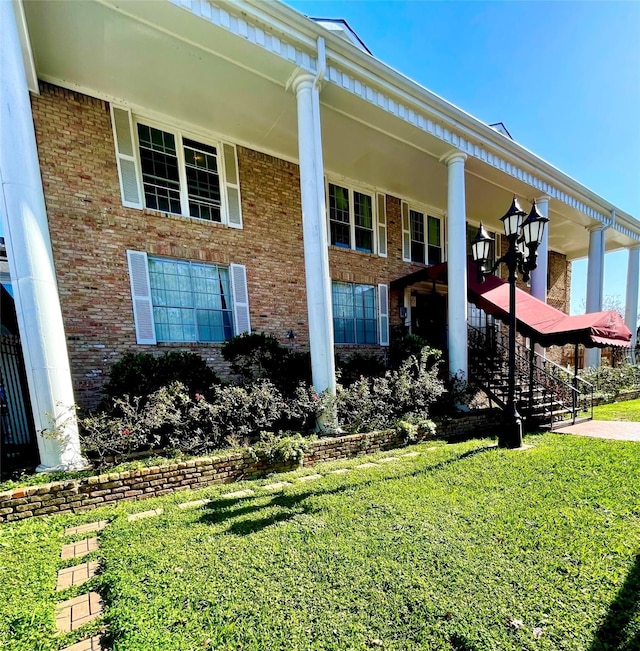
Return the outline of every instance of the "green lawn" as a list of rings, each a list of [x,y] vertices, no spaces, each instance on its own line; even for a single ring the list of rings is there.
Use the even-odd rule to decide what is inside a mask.
[[[594,420],[608,420],[631,421],[640,422],[640,399],[631,400],[594,407]]]
[[[640,639],[640,444],[547,434],[526,439],[534,448],[524,451],[498,450],[487,440],[431,447],[427,444],[411,447],[421,455],[304,483],[293,473],[276,478],[293,482],[282,493],[270,494],[258,487],[267,480],[168,497],[66,517],[39,519],[0,527],[0,648],[12,651],[57,650],[80,638],[76,634],[54,637],[55,580],[63,527],[107,517],[114,520],[100,535],[103,573],[88,585],[104,594],[109,647],[116,651],[190,650],[243,651],[386,650],[509,651],[535,650],[638,651]],[[165,513],[153,519],[126,522],[126,513],[160,507]],[[195,510],[178,510],[175,503],[204,496],[214,498],[208,506]],[[242,499],[224,499],[222,492],[252,486],[256,495]],[[307,474],[363,463],[363,458],[339,464],[325,464],[303,471]]]

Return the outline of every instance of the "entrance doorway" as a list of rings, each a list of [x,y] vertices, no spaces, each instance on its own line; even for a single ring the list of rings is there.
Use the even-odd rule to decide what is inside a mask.
[[[415,298],[415,305],[411,309],[411,332],[425,339],[428,345],[446,353],[447,345],[447,303],[445,295],[434,292],[432,293],[418,293],[412,294],[412,304]]]

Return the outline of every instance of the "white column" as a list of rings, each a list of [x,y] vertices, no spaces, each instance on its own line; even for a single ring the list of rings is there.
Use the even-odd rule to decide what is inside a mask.
[[[335,372],[331,280],[329,270],[325,209],[319,95],[315,77],[310,74],[303,73],[294,80],[292,87],[297,99],[298,135],[304,254],[312,376],[314,387],[319,391],[328,390],[335,394]]]
[[[59,300],[29,97],[13,2],[0,2],[0,23],[3,27],[0,48],[0,209],[14,296],[41,461],[40,469],[76,469],[86,465],[81,456],[66,342]]]
[[[537,268],[531,273],[531,295],[540,300],[546,303],[547,299],[548,261],[548,252],[549,224],[548,224],[544,231],[544,237],[538,249]],[[543,196],[536,199],[536,205],[539,213],[548,219],[549,203],[550,198],[547,196]]]
[[[466,155],[460,152],[455,152],[444,159],[448,167],[448,184],[447,227],[448,241],[447,250],[448,272],[448,337],[449,371],[452,375],[461,372],[466,380],[468,376],[467,338],[467,265],[465,184],[464,167]]]
[[[625,308],[625,323],[632,333],[631,347],[633,364],[639,362],[635,355],[635,348],[637,341],[638,315],[638,298],[640,274],[640,244],[629,249],[629,255],[627,273],[627,278]]]
[[[604,263],[605,239],[605,232],[606,226],[602,225],[598,225],[590,229],[589,244],[587,279],[586,313],[597,312],[602,311],[603,295]],[[600,362],[600,350],[596,348],[585,349],[585,367],[595,366],[599,366]]]

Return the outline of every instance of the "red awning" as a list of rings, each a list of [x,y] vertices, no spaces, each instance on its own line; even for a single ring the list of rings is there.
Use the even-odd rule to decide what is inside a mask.
[[[523,335],[529,337],[544,347],[569,344],[582,344],[587,347],[630,346],[631,333],[619,315],[612,311],[570,316],[525,292],[516,288],[516,309],[517,331]],[[478,282],[475,262],[469,261],[468,266],[468,300],[489,314],[507,322],[509,317],[509,283],[496,276],[490,274],[482,284]],[[447,282],[447,262],[424,269],[392,282],[392,289],[405,287],[422,280],[443,281]]]

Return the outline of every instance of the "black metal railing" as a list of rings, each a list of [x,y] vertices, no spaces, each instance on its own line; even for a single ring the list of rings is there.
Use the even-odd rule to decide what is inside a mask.
[[[552,428],[565,421],[575,422],[581,416],[593,417],[593,386],[564,368],[540,355],[520,342],[516,342],[515,365],[516,389],[515,398],[517,407],[527,422],[533,425],[547,425]],[[470,378],[482,387],[492,400],[504,409],[506,405],[508,366],[508,335],[498,328],[493,327],[482,330],[469,325],[468,330],[469,338]]]

